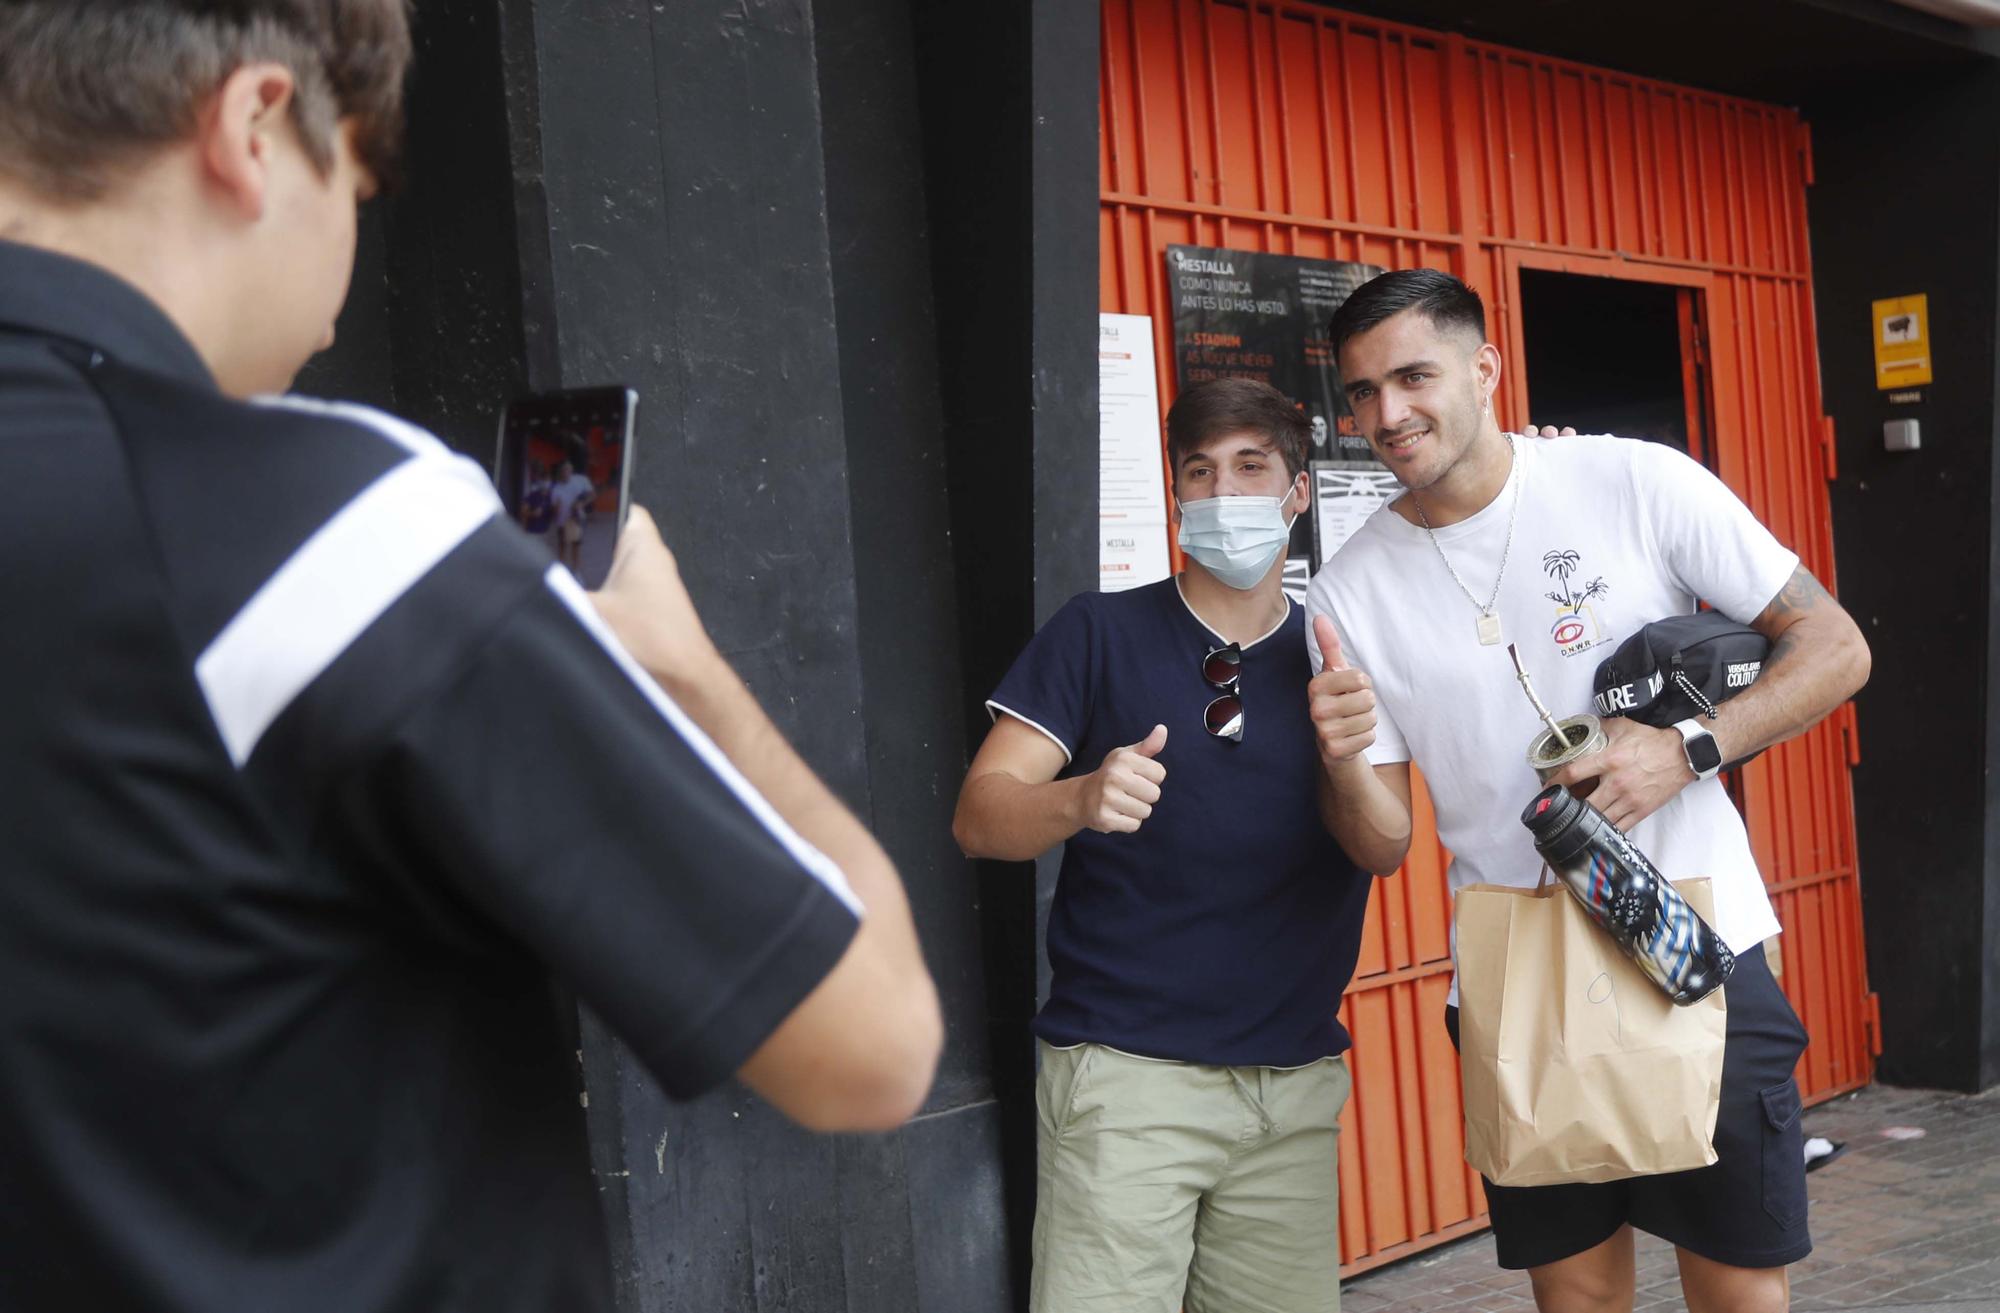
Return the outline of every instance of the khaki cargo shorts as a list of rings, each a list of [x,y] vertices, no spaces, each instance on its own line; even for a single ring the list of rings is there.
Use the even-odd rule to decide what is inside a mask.
[[[1218,1067],[1145,1059],[1093,1044],[1057,1050],[1043,1043],[1038,1084],[1038,1180],[1030,1306],[1032,1313],[1338,1313],[1338,1117],[1351,1089],[1345,1060],[1332,1057],[1302,1068]]]

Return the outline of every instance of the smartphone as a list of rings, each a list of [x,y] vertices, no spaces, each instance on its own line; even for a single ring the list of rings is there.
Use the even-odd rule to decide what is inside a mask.
[[[630,388],[615,386],[533,394],[512,401],[502,414],[493,478],[507,513],[588,589],[600,588],[608,574],[615,542],[628,509],[637,393]]]

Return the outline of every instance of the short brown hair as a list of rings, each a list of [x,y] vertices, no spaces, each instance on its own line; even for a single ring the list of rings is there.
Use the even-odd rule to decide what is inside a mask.
[[[69,202],[99,199],[121,171],[148,152],[189,136],[205,103],[234,71],[249,62],[268,60],[289,66],[297,80],[292,114],[308,153],[323,173],[333,165],[336,134],[343,119],[355,121],[355,146],[362,163],[386,186],[393,181],[400,158],[403,84],[412,53],[406,0],[0,0],[0,174],[13,175],[40,193]]]
[[[1306,468],[1311,424],[1299,406],[1270,384],[1246,378],[1224,378],[1198,382],[1180,393],[1167,415],[1167,443],[1169,464],[1177,475],[1182,459],[1217,438],[1245,430],[1261,434],[1281,454],[1288,472],[1295,477]]]

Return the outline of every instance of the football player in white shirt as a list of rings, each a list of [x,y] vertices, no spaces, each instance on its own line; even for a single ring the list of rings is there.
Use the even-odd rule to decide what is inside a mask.
[[[1539,865],[1516,814],[1539,786],[1523,757],[1537,721],[1514,680],[1504,644],[1516,641],[1546,701],[1562,715],[1586,709],[1595,665],[1639,625],[1707,603],[1762,632],[1773,645],[1761,680],[1686,732],[1608,719],[1608,746],[1553,777],[1581,790],[1673,879],[1703,873],[1715,877],[1718,930],[1738,951],[1713,1168],[1613,1183],[1487,1190],[1502,1266],[1528,1269],[1543,1313],[1630,1309],[1634,1293],[1633,1226],[1673,1241],[1692,1310],[1782,1310],[1788,1302],[1787,1265],[1809,1252],[1793,1066],[1807,1039],[1764,962],[1760,944],[1778,929],[1739,819],[1716,777],[1716,768],[1803,732],[1859,689],[1869,670],[1868,648],[1853,620],[1712,474],[1670,447],[1601,436],[1524,443],[1501,432],[1491,410],[1502,366],[1477,295],[1449,273],[1411,269],[1383,275],[1355,292],[1331,324],[1342,380],[1359,427],[1406,491],[1369,520],[1314,579],[1308,601],[1316,674],[1308,691],[1322,764],[1322,817],[1354,861],[1381,874],[1398,868],[1412,843],[1410,764],[1421,766],[1453,861],[1452,882],[1533,883]]]

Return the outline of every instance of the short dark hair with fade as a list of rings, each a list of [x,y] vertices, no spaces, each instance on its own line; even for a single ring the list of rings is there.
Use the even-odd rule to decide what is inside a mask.
[[[322,172],[331,169],[340,123],[352,119],[358,158],[385,187],[394,181],[401,152],[403,85],[412,55],[407,0],[0,0],[0,174],[11,175],[45,196],[72,202],[100,199],[123,171],[151,152],[192,135],[204,104],[243,64],[269,60],[290,67],[297,82],[291,113],[310,157]]]
[[[1249,431],[1261,435],[1279,452],[1289,473],[1295,476],[1306,468],[1311,423],[1296,404],[1270,384],[1247,378],[1223,378],[1199,382],[1180,392],[1167,416],[1168,462],[1177,476],[1183,458],[1214,440],[1234,432]]]
[[[1441,331],[1459,330],[1475,336],[1482,344],[1486,339],[1486,321],[1482,299],[1470,286],[1447,272],[1426,268],[1385,272],[1356,289],[1331,317],[1329,333],[1336,359],[1347,341],[1405,311],[1416,310]]]

